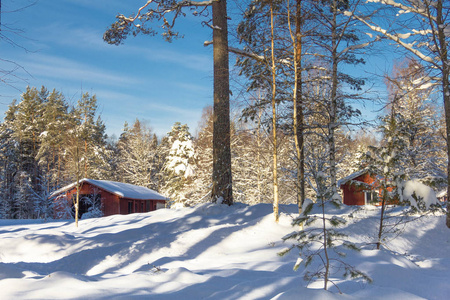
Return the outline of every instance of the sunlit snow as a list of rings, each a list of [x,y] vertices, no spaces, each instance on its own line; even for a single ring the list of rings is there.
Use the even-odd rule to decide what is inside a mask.
[[[0,220],[0,299],[239,299],[448,299],[450,294],[450,239],[443,214],[421,218],[402,227],[402,234],[389,242],[389,250],[374,250],[374,244],[379,207],[371,206],[329,210],[330,216],[347,219],[347,226],[340,229],[362,248],[362,252],[348,252],[345,260],[373,278],[373,284],[347,280],[335,274],[333,279],[342,291],[341,296],[334,286],[328,291],[321,290],[322,281],[304,282],[304,268],[297,253],[293,251],[283,258],[276,254],[291,244],[282,242],[281,238],[293,230],[290,224],[297,211],[296,205],[281,206],[280,222],[275,224],[272,214],[272,204],[262,204],[251,206],[236,204],[230,207],[226,205],[205,204],[196,207],[175,210],[163,209],[143,214],[120,215],[80,221],[78,229],[72,222],[65,221],[42,223],[42,221],[12,220]],[[293,268],[297,262],[301,265],[296,273]]]

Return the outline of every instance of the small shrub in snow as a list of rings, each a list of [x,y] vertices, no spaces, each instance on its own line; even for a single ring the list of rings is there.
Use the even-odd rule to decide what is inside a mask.
[[[280,257],[294,249],[298,249],[300,257],[294,265],[294,270],[297,270],[303,264],[306,270],[304,279],[310,281],[315,278],[324,279],[324,289],[327,291],[328,281],[337,287],[331,276],[340,274],[353,279],[360,278],[368,282],[372,281],[370,277],[355,268],[343,260],[346,255],[342,248],[354,250],[359,250],[357,246],[347,240],[347,236],[336,229],[347,222],[344,218],[335,216],[329,217],[325,211],[329,206],[336,207],[340,207],[340,197],[336,197],[332,189],[326,186],[325,175],[321,172],[316,178],[317,188],[317,202],[305,201],[305,205],[301,214],[297,218],[293,220],[292,225],[296,227],[300,227],[300,230],[295,231],[283,237],[284,241],[291,240],[295,240],[295,244],[279,253]],[[319,212],[315,214],[311,214],[314,208]]]
[[[297,242],[289,248],[283,250],[278,254],[282,256],[294,249],[299,250],[299,256],[293,268],[297,270],[303,265],[306,271],[304,277],[305,281],[310,281],[316,278],[324,280],[324,289],[327,289],[328,281],[337,287],[331,276],[337,276],[341,275],[347,278],[355,279],[360,278],[368,282],[372,282],[371,278],[343,260],[346,255],[343,248],[359,251],[359,248],[355,244],[348,241],[346,235],[338,231],[336,228],[346,223],[344,218],[334,216],[330,218],[325,216],[325,205],[321,204],[310,204],[310,207],[303,212],[298,218],[294,219],[292,226],[298,226],[302,225],[306,228],[291,233],[282,238],[284,241],[293,240]],[[317,206],[323,210],[323,214],[312,215],[308,215],[308,210],[311,210],[313,206]]]
[[[103,213],[100,208],[96,207],[90,207],[87,212],[82,215],[81,219],[98,218],[103,216]]]

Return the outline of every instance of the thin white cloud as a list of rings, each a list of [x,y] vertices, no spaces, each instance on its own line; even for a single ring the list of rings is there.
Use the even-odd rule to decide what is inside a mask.
[[[110,45],[103,41],[102,36],[103,32],[90,28],[85,27],[77,28],[70,28],[63,24],[50,24],[41,30],[47,34],[41,36],[37,47],[42,48],[46,48],[49,42],[66,48],[79,49],[85,52],[93,52],[106,51],[111,55],[116,55],[126,57],[141,57],[149,62],[167,63],[169,68],[173,64],[188,69],[203,72],[212,72],[212,54],[208,53],[202,54],[198,54],[188,53],[176,45],[161,41],[159,37],[148,37],[149,42],[142,45],[142,43],[131,41],[132,37],[123,44],[118,46]],[[202,52],[209,52],[204,50],[201,45],[198,45]]]
[[[45,49],[54,48],[57,46],[68,49],[79,49],[83,51],[98,51],[113,50],[118,47],[110,45],[103,41],[103,29],[94,28],[93,26],[82,25],[74,27],[60,21],[54,21],[34,29],[33,35],[35,36],[35,45],[40,49]]]
[[[118,103],[127,104],[120,106],[113,106],[112,109],[116,109],[122,113],[126,114],[129,113],[135,114],[137,113],[142,114],[157,113],[155,114],[169,113],[183,117],[188,117],[197,112],[200,108],[191,106],[187,107],[180,106],[180,103],[171,105],[167,99],[155,99],[155,97],[145,96],[140,97],[135,95],[130,95],[125,93],[112,91],[113,90],[97,90],[95,93],[99,99],[107,103],[112,103],[110,104]]]
[[[33,54],[31,57],[29,56],[22,62],[25,69],[36,78],[46,78],[70,81],[112,85],[127,86],[130,84],[142,84],[142,79],[140,78],[122,74],[90,65],[90,64],[56,56],[44,54]]]

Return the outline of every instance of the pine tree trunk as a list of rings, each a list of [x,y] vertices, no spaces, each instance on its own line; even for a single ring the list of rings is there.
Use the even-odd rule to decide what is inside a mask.
[[[437,14],[436,20],[438,33],[438,39],[440,52],[440,56],[442,67],[442,84],[446,125],[447,154],[448,159],[447,170],[447,196],[450,196],[450,87],[449,89],[450,62],[448,58],[448,47],[444,30],[445,26],[443,18],[443,7],[442,0],[438,0],[436,4],[436,8]],[[448,201],[447,208],[446,226],[450,229],[450,201]]]
[[[338,70],[337,43],[336,23],[337,23],[336,17],[337,13],[337,0],[334,0],[332,6],[333,13],[332,36],[332,82],[330,116],[330,120],[328,136],[329,146],[330,173],[331,180],[332,194],[333,198],[337,190],[336,168],[335,147],[335,135],[337,111],[337,106]]]
[[[212,201],[215,202],[220,199],[224,204],[233,205],[232,188],[230,130],[229,87],[229,68],[228,45],[227,13],[226,0],[219,0],[212,3],[214,31],[213,29],[214,83],[214,102],[213,147],[213,174]]]
[[[324,290],[327,290],[330,266],[330,260],[328,254],[328,246],[327,241],[328,239],[326,227],[325,209],[325,205],[323,196],[323,194],[321,198],[322,216],[322,223],[323,229],[322,227],[323,233],[323,248],[325,256],[325,260],[324,261],[325,265],[324,284]]]
[[[256,140],[257,144],[257,187],[258,199],[258,203],[262,203],[263,202],[262,191],[262,181],[263,177],[262,172],[261,155],[262,143],[261,131],[261,127],[262,109],[259,109],[258,113],[257,132]]]
[[[76,195],[75,210],[75,224],[77,228],[78,226],[78,222],[79,204],[80,186],[79,182],[80,180],[79,175],[80,171],[79,164],[79,152],[78,141],[77,139],[76,152],[76,176],[77,184]]]
[[[296,11],[296,26],[295,49],[296,54],[295,61],[295,93],[294,100],[295,100],[294,107],[294,131],[297,156],[298,160],[297,173],[297,184],[298,188],[297,203],[300,214],[302,212],[302,208],[305,198],[304,162],[304,123],[303,108],[302,85],[302,41],[301,26],[302,22],[301,15],[301,5],[302,0],[297,0]]]
[[[379,227],[377,245],[377,250],[381,249],[382,237],[384,222],[384,217],[387,201],[388,194],[387,187],[387,174],[385,174],[384,177],[383,195],[382,200],[381,211]]]
[[[87,142],[85,139],[84,144],[85,148],[84,149],[84,178],[88,178],[87,173],[88,166],[87,165]]]
[[[273,4],[273,0],[271,0],[270,5],[271,29],[271,50],[272,72],[272,124],[273,146],[273,190],[274,196],[273,203],[273,211],[276,223],[279,221],[279,201],[278,184],[277,165],[278,167],[277,158],[278,158],[277,153],[277,123],[276,100],[276,68],[275,63],[274,40],[274,25]]]
[[[58,144],[58,168],[57,172],[56,187],[59,188],[60,181],[61,175],[61,155],[62,153],[61,146],[62,145]]]

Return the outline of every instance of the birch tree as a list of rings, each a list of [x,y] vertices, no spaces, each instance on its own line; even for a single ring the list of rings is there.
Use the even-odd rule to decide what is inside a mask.
[[[148,27],[148,23],[161,22],[162,35],[168,42],[181,36],[173,29],[178,17],[186,15],[185,9],[190,9],[193,14],[203,16],[208,14],[208,8],[211,7],[212,13],[212,24],[205,22],[213,31],[214,89],[214,119],[213,142],[213,166],[211,199],[214,203],[218,201],[229,205],[233,205],[231,162],[230,135],[229,70],[227,4],[227,0],[188,1],[162,0],[150,0],[140,7],[135,15],[131,17],[127,17],[122,14],[117,15],[116,20],[105,33],[103,37],[106,42],[117,45],[121,44],[128,35],[146,34],[155,35],[159,33],[158,27]]]
[[[276,94],[276,70],[275,57],[274,34],[274,15],[273,0],[270,0],[270,13],[271,35],[271,62],[272,84],[272,123],[273,152],[273,192],[274,196],[273,203],[273,210],[275,221],[278,222],[279,220],[279,203],[278,180],[278,157],[277,122],[277,117]]]
[[[284,29],[281,13],[282,9],[282,1],[253,0],[249,5],[244,15],[244,19],[238,26],[238,33],[240,41],[244,46],[246,53],[238,57],[237,64],[241,70],[240,74],[248,78],[247,89],[257,91],[262,97],[246,107],[243,111],[243,119],[248,120],[260,119],[257,113],[266,108],[271,111],[261,120],[263,125],[270,130],[272,143],[273,208],[275,221],[278,221],[279,185],[279,158],[278,151],[279,144],[278,135],[280,128],[280,121],[279,117],[280,105],[288,97],[286,92],[289,88],[288,72],[282,68],[281,63],[286,56],[285,40],[281,37],[280,31]]]

